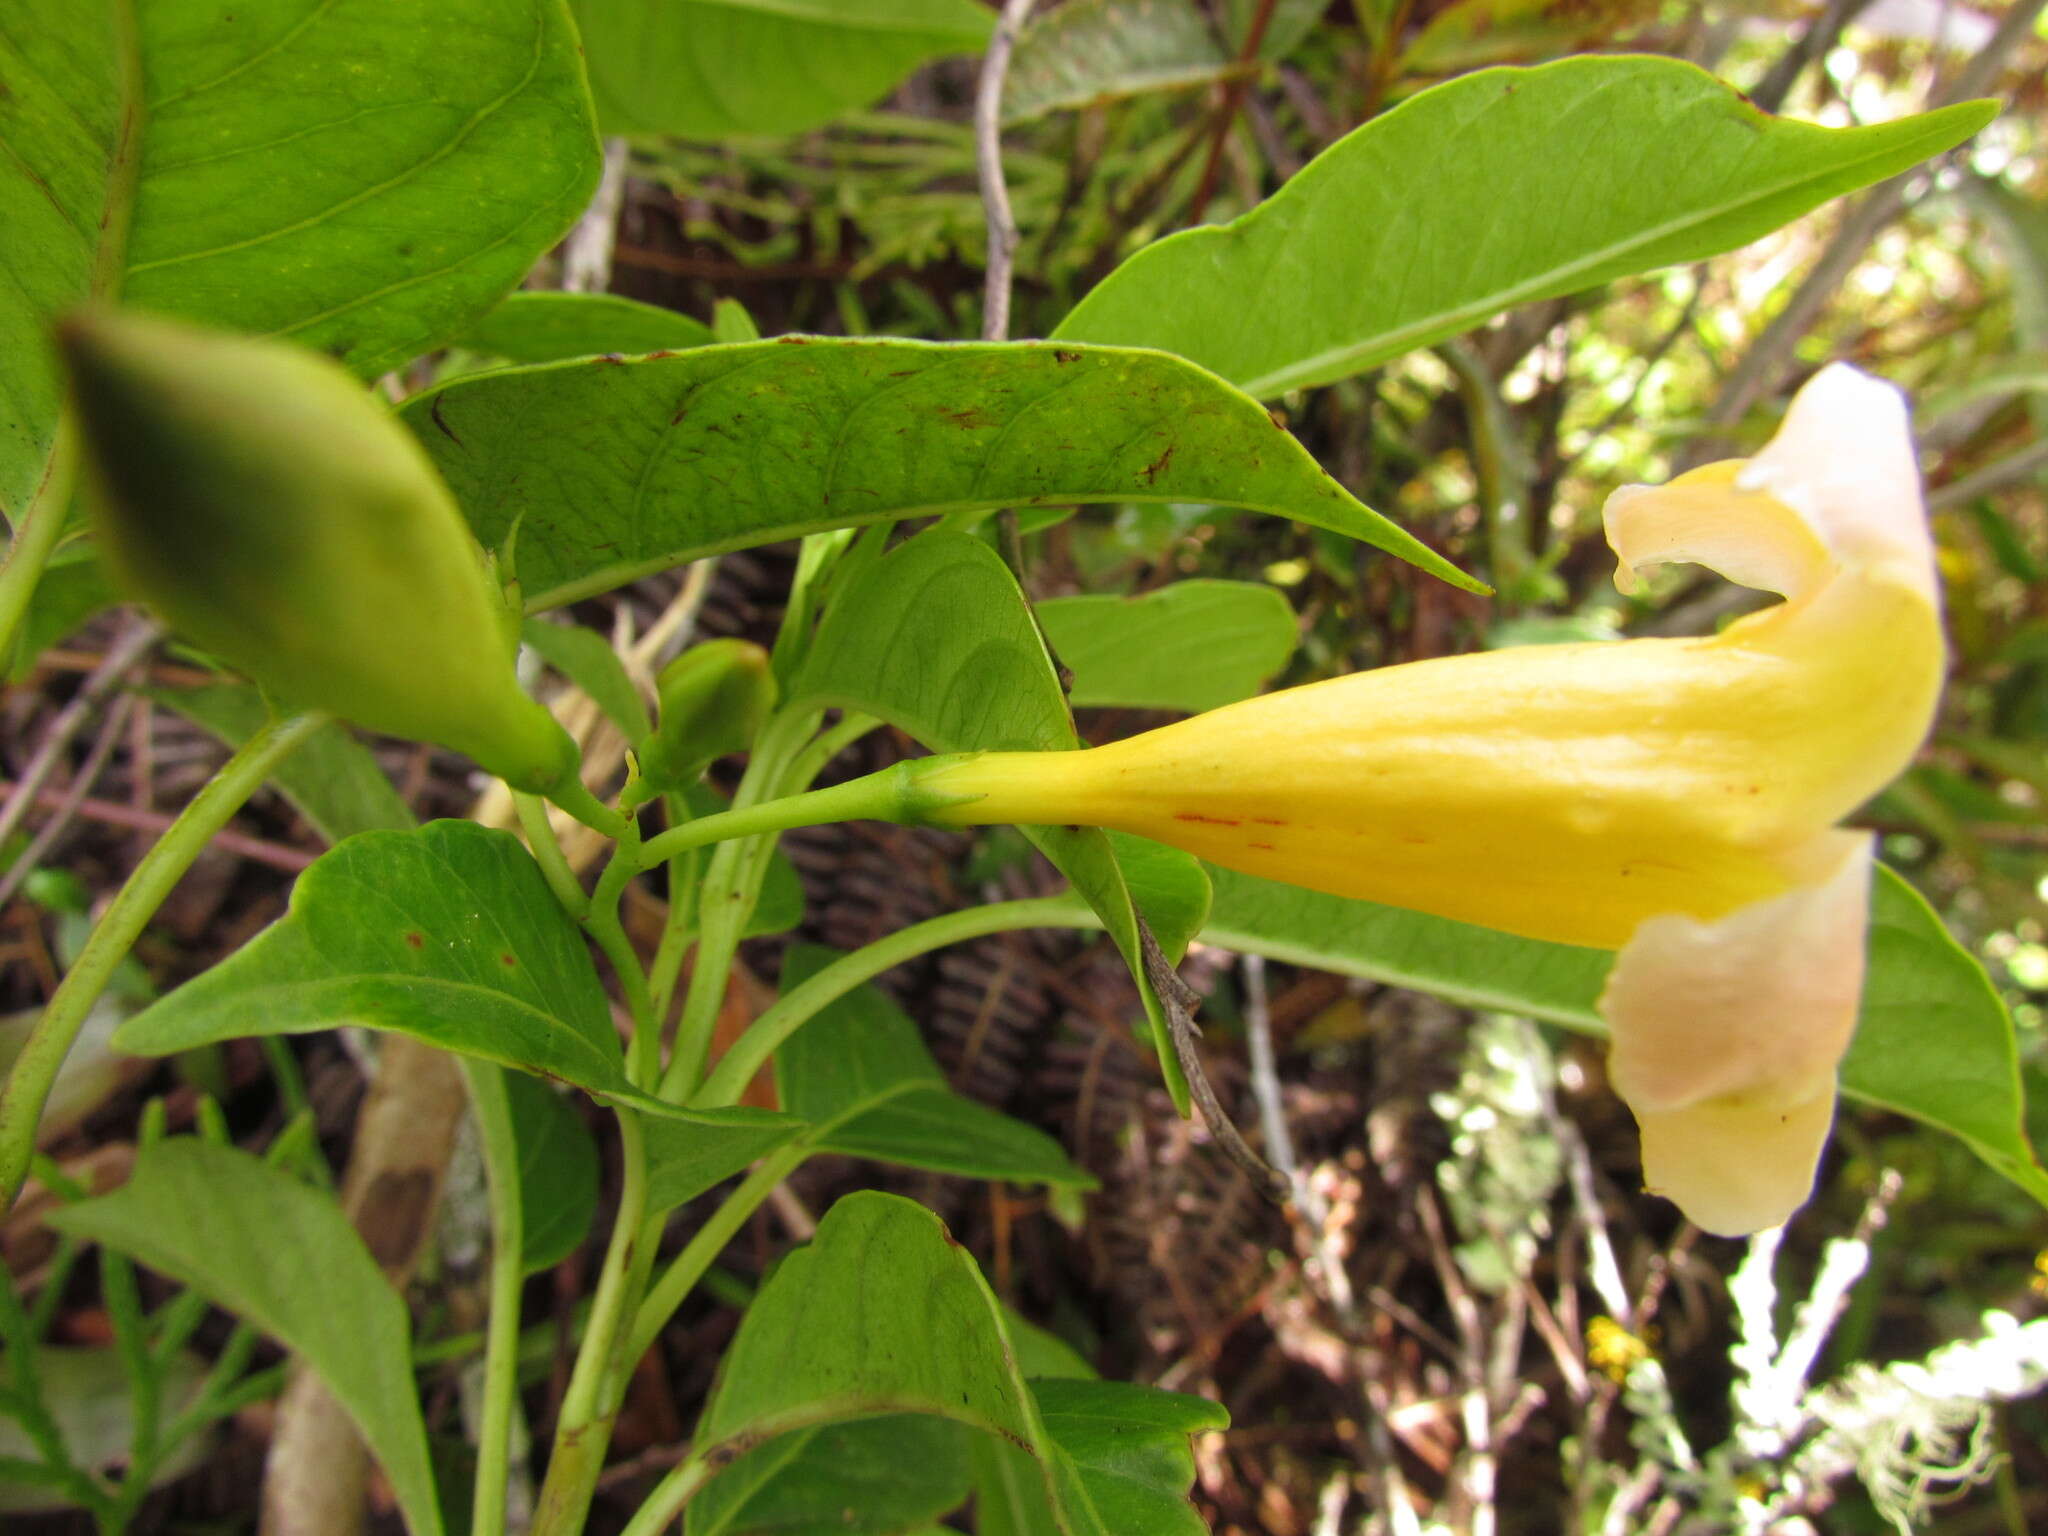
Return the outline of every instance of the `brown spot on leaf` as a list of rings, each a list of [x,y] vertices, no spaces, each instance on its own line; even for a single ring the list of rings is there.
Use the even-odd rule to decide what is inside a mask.
[[[404,934],[404,939],[408,946],[416,950],[423,949],[425,944],[424,935],[417,931],[409,931]]]

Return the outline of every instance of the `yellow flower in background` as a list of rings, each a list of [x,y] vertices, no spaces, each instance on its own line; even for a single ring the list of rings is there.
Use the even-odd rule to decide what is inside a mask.
[[[1871,836],[1834,825],[1906,766],[1929,728],[1945,665],[1932,555],[1903,398],[1891,387],[1839,364],[1822,371],[1796,397],[1776,438],[1754,459],[1709,465],[1659,488],[1627,487],[1607,502],[1605,524],[1626,580],[1641,566],[1689,560],[1786,599],[1709,637],[1522,648],[1391,667],[1248,700],[1112,745],[1072,753],[979,755],[936,766],[921,787],[964,798],[935,820],[1099,825],[1150,837],[1247,873],[1552,941],[1619,950],[1600,1008],[1612,1032],[1611,1078],[1642,1127],[1646,1184],[1712,1232],[1743,1233],[1782,1222],[1807,1196],[1833,1113],[1835,1071],[1854,1027],[1862,979]]]

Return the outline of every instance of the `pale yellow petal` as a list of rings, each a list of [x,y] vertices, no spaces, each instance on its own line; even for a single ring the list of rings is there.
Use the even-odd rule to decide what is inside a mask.
[[[1715,1101],[1666,1113],[1638,1114],[1646,1190],[1674,1202],[1694,1224],[1716,1235],[1741,1236],[1782,1224],[1811,1196],[1818,1162],[1832,1123],[1836,1093],[1831,1079],[1810,1097],[1789,1105]]]
[[[1775,437],[1755,458],[1706,465],[1659,487],[1626,486],[1611,495],[1604,512],[1609,541],[1618,556],[1624,588],[1642,566],[1680,561],[1703,564],[1739,584],[1798,598],[1822,586],[1834,571],[1882,572],[1905,583],[1932,605],[1936,593],[1932,552],[1904,397],[1891,385],[1838,363],[1822,370],[1795,396]]]
[[[1816,881],[1705,923],[1674,914],[1646,919],[1618,956],[1599,1005],[1612,1033],[1610,1077],[1643,1129],[1646,1186],[1679,1202],[1690,1218],[1712,1231],[1747,1230],[1777,1222],[1806,1197],[1831,1113],[1836,1071],[1854,1030],[1862,986],[1872,838],[1865,833],[1827,832],[1816,837],[1808,854]],[[1740,1210],[1749,1225],[1730,1227],[1731,1212]]]

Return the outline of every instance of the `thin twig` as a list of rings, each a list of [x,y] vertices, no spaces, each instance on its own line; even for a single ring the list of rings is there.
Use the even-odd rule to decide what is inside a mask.
[[[1930,493],[1927,502],[1929,511],[1937,511],[1963,504],[2029,478],[2048,467],[2048,439],[2044,439]]]
[[[310,852],[223,829],[210,839],[213,848],[295,874],[310,865],[316,856]],[[75,814],[110,825],[158,833],[168,828],[176,818],[170,813],[142,811],[128,804],[87,797],[78,803]],[[34,803],[54,809],[64,804],[66,791],[43,789],[34,794]],[[19,785],[0,779],[0,794],[13,792]]]
[[[1229,77],[1224,85],[1205,161],[1191,201],[1188,218],[1189,224],[1200,224],[1218,179],[1224,147],[1249,85],[1251,72],[1247,67],[1255,64],[1276,5],[1276,0],[1259,0],[1235,60],[1238,70]]]
[[[1014,259],[1019,237],[1010,202],[1002,161],[1001,134],[1002,97],[1009,64],[1019,34],[1036,0],[1005,0],[980,71],[974,113],[977,174],[987,229],[988,256],[984,287],[983,340],[1004,340],[1008,334]]]
[[[1192,1016],[1201,999],[1176,972],[1141,916],[1138,925],[1144,963],[1149,982],[1167,1020],[1170,1036],[1194,1101],[1217,1144],[1263,1196],[1284,1208],[1292,1193],[1292,1185],[1253,1151],[1223,1108],[1204,1072],[1197,1046],[1199,1032]]]
[[[68,746],[105,697],[115,689],[162,633],[151,621],[139,620],[117,639],[76,694],[54,720],[0,812],[0,843],[17,829]]]
[[[134,699],[125,696],[114,703],[94,743],[53,810],[52,815],[0,879],[0,907],[9,902],[74,821],[92,786],[97,782],[121,736]]]
[[[1832,50],[1846,25],[1871,4],[1873,0],[1831,0],[1827,6],[1773,64],[1761,81],[1747,93],[1754,104],[1767,113],[1777,113],[1800,75],[1808,65]]]

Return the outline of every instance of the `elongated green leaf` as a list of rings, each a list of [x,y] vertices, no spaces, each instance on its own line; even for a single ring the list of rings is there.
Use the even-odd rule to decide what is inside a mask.
[[[370,832],[351,837],[324,855],[298,878],[287,915],[231,957],[136,1015],[116,1034],[119,1049],[156,1056],[235,1036],[296,1033],[353,1024],[410,1034],[437,1046],[568,1083],[617,1103],[710,1125],[771,1126],[784,1118],[756,1110],[682,1111],[638,1093],[627,1082],[608,1004],[581,934],[549,893],[538,867],[516,837],[452,819],[404,832]]]
[[[784,1108],[813,1125],[806,1138],[815,1149],[973,1177],[1092,1188],[1097,1181],[1069,1160],[1060,1145],[1044,1132],[951,1091],[911,1019],[874,986],[860,986],[823,1009],[781,1047],[776,1056],[777,1095]],[[785,958],[781,987],[787,992],[839,956],[818,946],[795,946]]]
[[[715,139],[738,134],[798,133],[877,101],[917,65],[946,54],[979,52],[988,38],[993,14],[967,0],[662,0],[573,0],[589,61],[591,85],[607,132]]]
[[[1649,57],[1590,57],[1464,76],[1415,97],[1336,143],[1267,201],[1230,225],[1189,230],[1140,250],[1083,300],[1054,333],[1059,339],[1161,348],[1195,360],[1260,398],[1332,381],[1472,327],[1516,304],[1586,289],[1610,279],[1730,251],[1841,193],[1882,180],[1960,142],[1995,115],[1994,103],[1965,103],[1891,124],[1833,130],[1766,116],[1724,83],[1686,63]]]
[[[743,1455],[702,1490],[688,1505],[685,1536],[892,1536],[912,1530],[964,1503],[969,1490],[969,1446],[981,1437],[950,1421],[918,1415],[890,1415],[796,1431]]]
[[[647,707],[611,645],[604,637],[582,626],[532,618],[522,626],[521,640],[582,690],[625,735],[629,743],[640,743],[653,729]]]
[[[518,1174],[522,1216],[522,1262],[527,1274],[547,1269],[561,1262],[584,1240],[596,1215],[600,1178],[598,1146],[588,1126],[568,1100],[541,1081],[522,1072],[501,1072],[519,1154]]]
[[[1180,0],[1073,0],[1032,21],[1016,44],[1002,100],[1006,122],[1018,122],[1058,109],[1079,107],[1158,91],[1208,86],[1227,76],[1232,63],[1201,10]]]
[[[58,1230],[124,1253],[191,1288],[270,1335],[304,1358],[344,1407],[385,1471],[414,1536],[441,1536],[441,1519],[411,1367],[408,1311],[333,1198],[239,1150],[180,1137],[146,1151],[127,1184],[113,1193],[70,1206],[44,1218]]]
[[[991,549],[971,536],[934,530],[914,538],[836,587],[802,672],[791,685],[791,695],[866,713],[890,722],[937,752],[988,749],[1062,750],[1077,745],[1066,703],[1015,579]],[[1138,980],[1169,1089],[1184,1107],[1186,1089],[1157,998],[1146,980],[1132,895],[1109,841],[1095,828],[1021,828],[1098,914]]]
[[[710,327],[686,315],[619,295],[536,290],[511,293],[462,333],[460,346],[525,365],[600,354],[647,354],[706,345],[713,339]]]
[[[1988,1164],[2048,1205],[2048,1183],[2023,1130],[2024,1103],[2012,1023],[1979,964],[1953,940],[1925,902],[1896,874],[1880,865],[1873,888],[1867,969],[1858,1031],[1840,1073],[1844,1094],[1906,1114],[1961,1138]],[[1213,869],[1216,897],[1204,940],[1225,947],[1426,991],[1468,1006],[1519,1013],[1589,1033],[1605,1033],[1596,1005],[1613,957],[1604,951],[1549,944],[1403,910],[1304,891],[1236,873]]]
[[[1355,501],[1251,400],[1177,359],[1118,349],[787,338],[632,361],[597,360],[469,375],[409,400],[402,413],[444,475],[484,546],[502,547],[517,523],[516,563],[529,608],[548,608],[699,556],[815,531],[953,510],[1098,501],[1202,501],[1266,511],[1334,530],[1384,549],[1463,586],[1471,583],[1418,541]]]
[[[363,831],[408,829],[414,825],[413,815],[371,753],[339,725],[327,725],[281,762],[272,776],[277,787],[320,834],[331,843]],[[229,745],[237,749],[271,718],[271,711],[255,687],[237,683],[222,683],[193,689],[163,689],[151,695],[159,703],[206,728]]]
[[[1199,712],[1253,696],[1293,655],[1298,639],[1295,617],[1285,598],[1276,589],[1256,583],[1191,579],[1136,598],[1091,595],[1044,600],[1035,607],[1055,655],[1074,673],[1068,701],[1075,706],[1114,706]]]
[[[575,35],[561,0],[447,0],[428,15],[396,15],[386,0],[149,0],[148,4],[20,0],[0,38],[0,226],[9,230],[8,283],[0,287],[0,505],[12,518],[43,474],[63,393],[45,338],[52,318],[92,297],[119,295],[140,308],[300,340],[374,376],[445,340],[509,289],[576,218],[598,178],[598,151]]]

